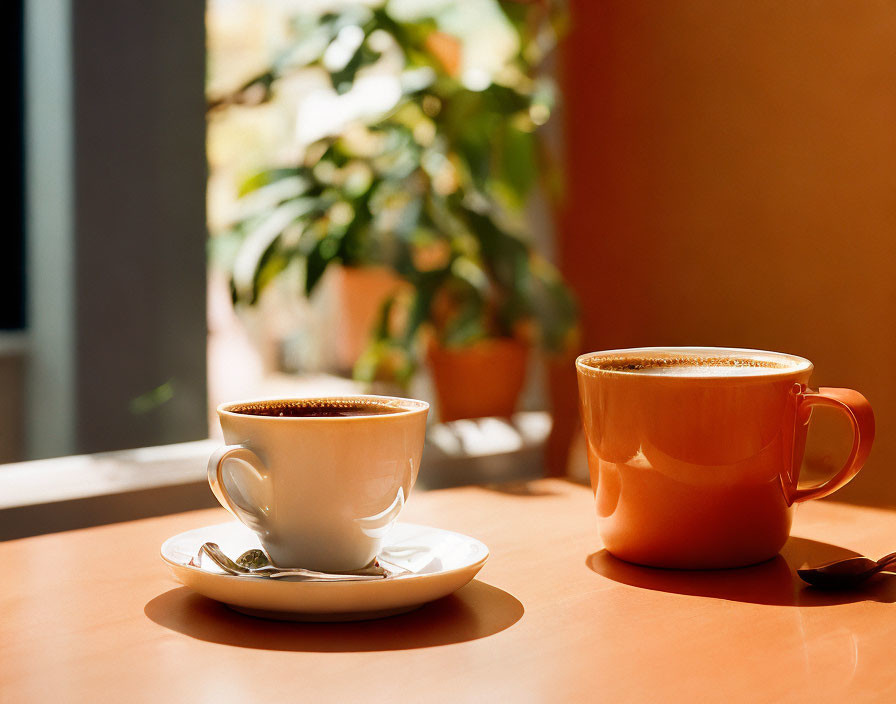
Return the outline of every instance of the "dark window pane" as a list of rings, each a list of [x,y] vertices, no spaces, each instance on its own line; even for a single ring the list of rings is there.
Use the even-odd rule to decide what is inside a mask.
[[[5,59],[3,65],[7,74],[4,85],[9,86],[12,103],[12,127],[4,132],[7,147],[2,151],[9,156],[10,187],[2,189],[6,205],[3,209],[5,220],[3,226],[6,231],[0,265],[0,330],[21,329],[24,325],[24,182],[23,157],[23,1],[2,3]]]

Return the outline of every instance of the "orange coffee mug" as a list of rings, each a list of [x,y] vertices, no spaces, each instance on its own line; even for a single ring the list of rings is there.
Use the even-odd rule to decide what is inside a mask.
[[[576,360],[581,410],[600,534],[607,551],[621,559],[648,566],[695,569],[744,566],[770,559],[780,551],[789,536],[794,504],[827,495],[845,485],[861,468],[869,455],[874,435],[874,418],[869,402],[857,391],[835,388],[810,389],[807,385],[814,366],[807,359],[787,354],[744,349],[687,347],[608,350],[582,355]],[[798,482],[812,407],[825,406],[840,410],[851,423],[855,442],[844,467],[829,480],[812,488],[799,488]]]

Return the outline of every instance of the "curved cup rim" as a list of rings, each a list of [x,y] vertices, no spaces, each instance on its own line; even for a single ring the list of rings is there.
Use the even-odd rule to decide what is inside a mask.
[[[669,354],[708,353],[712,354],[751,357],[768,360],[783,359],[789,361],[792,365],[777,371],[768,371],[767,367],[760,373],[747,373],[737,376],[737,380],[770,380],[813,371],[814,365],[806,358],[788,353],[749,348],[743,348],[708,346],[652,346],[648,347],[623,348],[595,351],[579,355],[575,361],[577,372],[588,375],[621,375],[644,378],[649,376],[636,370],[602,369],[588,365],[587,361],[596,357],[622,357],[638,354]],[[732,376],[704,376],[683,374],[663,376],[664,381],[692,381],[698,379],[704,382],[712,382],[717,380],[731,382]]]
[[[331,395],[296,396],[265,396],[224,402],[215,407],[219,418],[228,417],[243,419],[252,419],[283,423],[288,422],[337,422],[341,423],[352,422],[375,422],[406,417],[427,412],[431,405],[427,402],[417,399],[371,394],[333,394]],[[237,407],[263,403],[314,402],[335,402],[347,400],[375,403],[401,409],[390,413],[348,416],[274,416],[239,413],[232,410]]]

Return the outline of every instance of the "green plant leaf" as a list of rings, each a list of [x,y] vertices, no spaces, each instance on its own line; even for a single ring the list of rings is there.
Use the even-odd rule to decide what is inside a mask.
[[[372,65],[380,59],[382,53],[372,50],[368,45],[365,39],[345,65],[339,70],[329,73],[330,80],[334,88],[338,94],[343,94],[349,91],[353,86],[358,73],[362,69]]]
[[[573,346],[577,332],[577,324],[579,315],[577,303],[573,294],[564,283],[559,273],[547,261],[540,257],[533,257],[532,266],[532,285],[531,296],[533,303],[533,312],[537,321],[541,344],[548,351],[556,354],[567,352]]]
[[[466,212],[471,231],[479,241],[483,260],[490,273],[499,285],[510,290],[517,290],[528,272],[529,247],[522,240],[502,230],[491,217],[467,208]]]
[[[338,239],[328,235],[319,240],[308,254],[306,260],[305,293],[310,296],[319,282],[329,265],[334,259],[339,247]]]
[[[498,179],[501,183],[506,185],[513,199],[512,205],[519,209],[525,206],[528,197],[537,179],[537,166],[535,136],[532,132],[527,132],[516,128],[507,122],[499,141],[500,148],[497,167]]]
[[[406,324],[401,341],[406,348],[410,348],[420,328],[430,317],[430,311],[435,296],[445,276],[445,271],[421,272],[415,282],[415,291],[408,315]]]
[[[248,303],[253,304],[257,303],[262,292],[289,265],[290,257],[278,247],[278,242],[274,241],[264,252],[255,270],[252,283],[252,295]]]
[[[242,197],[265,186],[272,184],[283,179],[299,177],[309,177],[309,170],[305,167],[282,167],[263,170],[252,174],[239,185],[238,196]]]
[[[256,216],[264,216],[273,212],[285,203],[300,201],[305,204],[305,209],[309,212],[314,209],[316,204],[308,198],[301,198],[306,194],[309,184],[307,179],[297,176],[282,177],[247,193],[238,201],[238,205],[242,220],[247,220]]]
[[[378,380],[395,381],[404,386],[410,381],[416,368],[416,362],[411,345],[405,345],[402,339],[394,336],[390,328],[393,309],[397,301],[396,296],[390,296],[381,307],[368,344],[354,366],[353,377],[361,381],[370,382]]]
[[[440,332],[439,338],[441,343],[446,346],[465,346],[489,336],[490,331],[487,325],[487,317],[483,299],[477,295],[472,295],[466,298],[466,302],[444,328]]]
[[[131,399],[128,405],[130,412],[134,415],[142,415],[154,410],[166,403],[174,397],[175,389],[174,379],[169,379],[168,381],[145,393]]]
[[[299,198],[282,204],[272,211],[263,216],[253,218],[242,223],[238,226],[245,234],[234,257],[231,272],[231,278],[234,300],[252,303],[256,302],[261,289],[257,288],[260,280],[265,285],[270,282],[269,278],[259,277],[259,271],[272,250],[286,229],[313,211],[317,203],[316,199],[303,199]]]

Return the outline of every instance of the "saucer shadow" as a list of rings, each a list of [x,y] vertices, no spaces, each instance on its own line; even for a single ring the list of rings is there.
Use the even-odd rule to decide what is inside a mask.
[[[795,570],[807,565],[815,565],[856,556],[855,552],[830,544],[792,536],[780,554],[768,561],[750,567],[716,570],[676,570],[644,567],[629,563],[615,557],[605,550],[591,554],[586,560],[587,566],[596,573],[616,582],[640,588],[671,593],[766,605],[812,607],[871,601],[887,603],[896,602],[896,574],[883,574],[854,589],[838,591],[826,591],[809,586],[800,579]]]
[[[254,649],[306,652],[360,652],[401,650],[431,647],[481,639],[509,628],[523,617],[524,605],[508,593],[476,579],[453,594],[402,615],[366,621],[327,623],[305,623],[266,620],[240,614],[220,603],[197,594],[186,587],[175,588],[154,598],[145,605],[144,612],[149,619],[166,628],[203,641]]]

